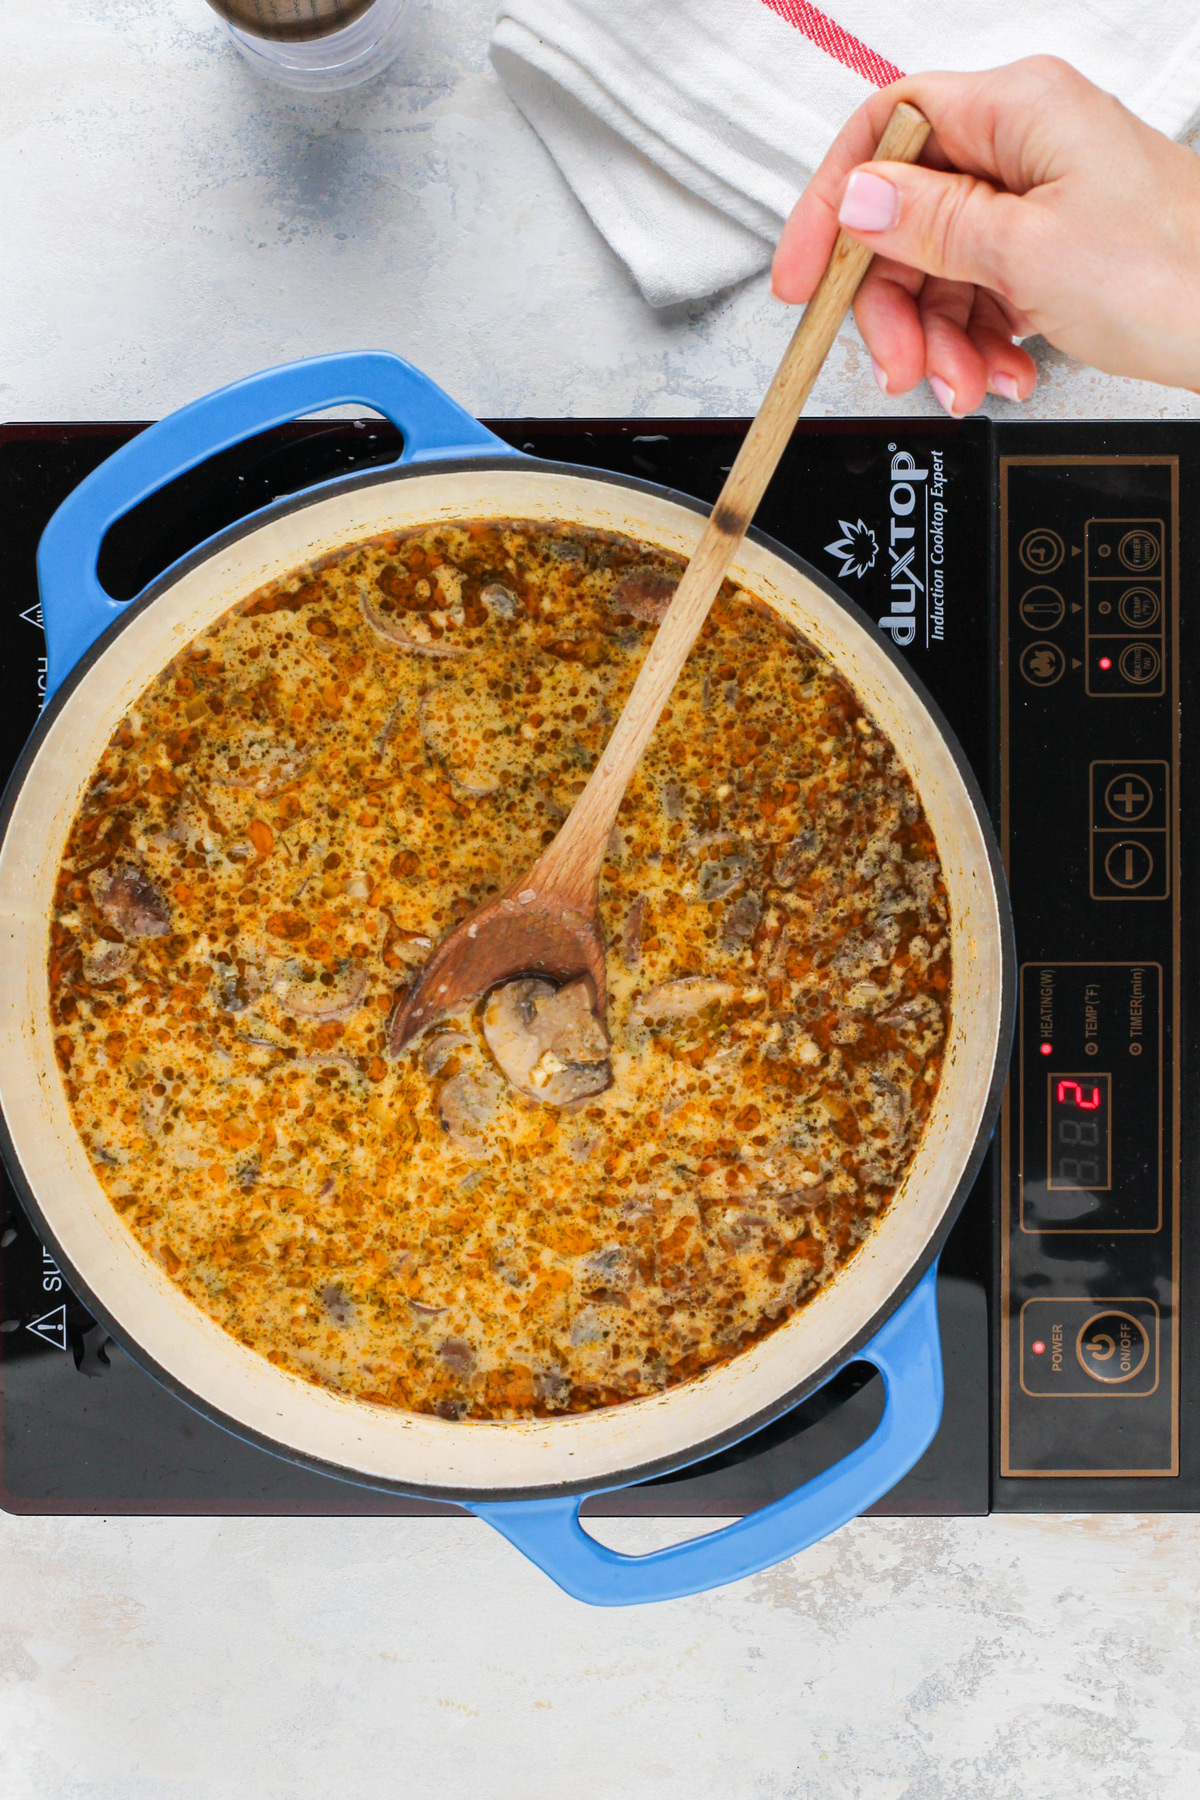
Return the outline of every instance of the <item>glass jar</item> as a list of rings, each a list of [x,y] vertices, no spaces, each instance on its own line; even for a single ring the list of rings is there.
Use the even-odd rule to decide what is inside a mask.
[[[294,89],[317,93],[357,86],[380,73],[398,54],[411,19],[413,0],[209,0],[241,54],[264,77]]]

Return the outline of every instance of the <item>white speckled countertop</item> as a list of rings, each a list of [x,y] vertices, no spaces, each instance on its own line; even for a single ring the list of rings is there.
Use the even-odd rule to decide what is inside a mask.
[[[484,1526],[460,1521],[36,1520],[0,1516],[0,1792],[6,1800],[292,1800],[298,1792],[521,1800],[1038,1800],[1189,1800],[1200,1788],[1198,1522],[1195,1517],[860,1521],[792,1563],[719,1593],[655,1608],[595,1613],[566,1598]],[[403,60],[372,87],[315,105],[260,86],[218,34],[203,0],[9,0],[0,10],[0,416],[12,419],[151,417],[260,366],[305,354],[370,345],[400,350],[481,414],[736,414],[753,410],[790,327],[762,281],[698,305],[653,315],[581,212],[485,61],[492,0],[421,1]],[[1027,416],[1200,416],[1200,398],[1092,374],[1040,346],[1041,383]],[[865,353],[847,330],[817,389],[813,411],[859,415],[880,410]],[[669,1540],[678,1527],[608,1522],[602,1536],[630,1550]],[[933,410],[921,393],[903,411]]]

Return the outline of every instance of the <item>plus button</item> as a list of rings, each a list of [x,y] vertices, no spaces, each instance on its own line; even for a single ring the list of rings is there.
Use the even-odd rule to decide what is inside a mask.
[[[1120,764],[1104,789],[1104,806],[1108,817],[1126,825],[1143,820],[1151,810],[1154,802],[1154,789],[1152,783],[1144,776],[1129,769],[1121,770]]]

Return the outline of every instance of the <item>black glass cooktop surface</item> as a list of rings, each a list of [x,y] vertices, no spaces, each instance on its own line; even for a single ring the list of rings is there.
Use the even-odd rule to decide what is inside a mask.
[[[1196,849],[1181,828],[1187,597],[1200,549],[1187,521],[1200,515],[1200,426],[1183,424],[993,427],[985,421],[803,421],[760,510],[758,525],[839,583],[911,659],[955,729],[993,808],[1012,878],[1021,971],[1018,1040],[1001,1130],[942,1256],[939,1295],[946,1381],[944,1422],[926,1455],[875,1511],[895,1514],[984,1513],[991,1509],[1170,1509],[1200,1505],[1200,1379],[1191,1362],[1200,1298],[1200,1228],[1187,1215],[1195,1178],[1195,1127],[1180,1105],[1195,1036],[1191,952],[1179,925]],[[0,1201],[0,1505],[13,1512],[453,1513],[301,1469],[227,1434],[160,1387],[75,1301],[5,1183]],[[196,542],[267,502],[328,476],[394,460],[400,443],[391,428],[367,419],[284,427],[218,457],[138,509],[108,535],[99,574],[113,596],[125,599]],[[33,556],[43,525],[69,489],[140,427],[128,424],[0,426],[1,763],[10,768],[40,708],[45,663]],[[854,1364],[791,1414],[732,1450],[674,1476],[586,1502],[585,1513],[728,1517],[773,1501],[865,1439],[882,1410],[881,1381],[867,1365]],[[489,421],[500,436],[538,456],[626,472],[710,500],[716,497],[745,421]]]

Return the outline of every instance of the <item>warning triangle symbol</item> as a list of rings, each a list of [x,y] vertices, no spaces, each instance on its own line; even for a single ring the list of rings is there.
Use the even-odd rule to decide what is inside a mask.
[[[19,615],[22,620],[40,629],[44,629],[44,624],[41,605],[39,602],[24,611]]]
[[[45,1342],[62,1351],[67,1350],[66,1310],[65,1303],[28,1324],[26,1328],[41,1338]]]

